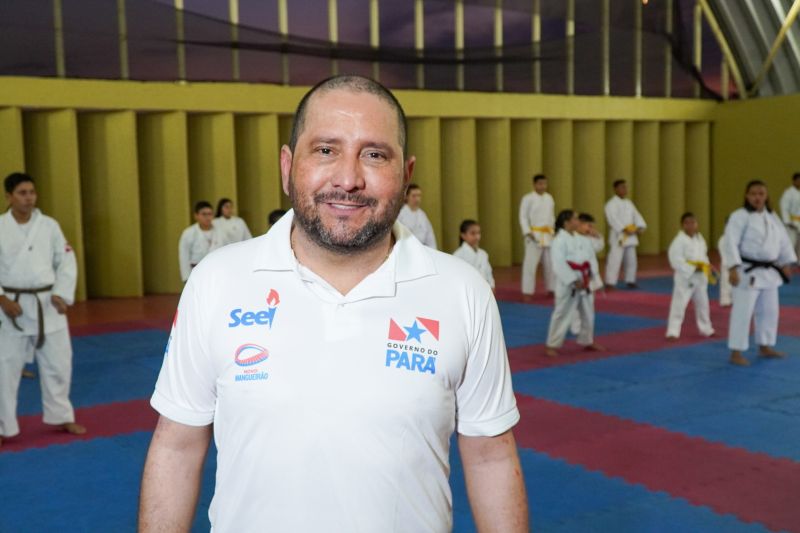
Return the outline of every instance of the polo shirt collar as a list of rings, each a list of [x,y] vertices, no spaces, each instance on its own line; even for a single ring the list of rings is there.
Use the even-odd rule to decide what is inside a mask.
[[[437,271],[432,256],[433,251],[427,248],[402,224],[395,222],[392,231],[396,242],[386,262],[351,291],[348,295],[361,292],[360,288],[363,283],[374,277],[375,284],[370,283],[374,296],[382,295],[389,296],[395,293],[395,284],[434,275]],[[294,210],[289,210],[261,239],[260,245],[253,264],[253,270],[284,271],[294,271],[299,273],[299,264],[291,247],[290,236],[294,214]],[[385,280],[382,284],[379,279]]]

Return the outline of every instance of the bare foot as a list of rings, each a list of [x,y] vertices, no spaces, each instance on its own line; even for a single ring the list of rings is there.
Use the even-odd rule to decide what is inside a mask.
[[[546,356],[550,358],[556,358],[559,356],[559,352],[554,348],[549,348],[548,346],[545,351]]]
[[[66,423],[61,425],[62,429],[68,433],[75,435],[84,435],[87,431],[85,427],[74,422],[72,423]]]
[[[734,365],[741,366],[749,366],[750,362],[745,358],[742,355],[740,351],[735,351],[735,350],[731,352],[730,363]]]
[[[584,346],[584,350],[591,351],[603,352],[606,351],[605,347],[596,343],[594,343]]]
[[[785,353],[776,351],[772,347],[766,346],[760,346],[759,356],[767,358],[781,358],[785,357]]]
[[[705,334],[703,335],[707,338],[715,337],[716,336],[716,332],[714,331],[709,332],[711,333]]]
[[[21,374],[23,378],[31,379],[35,379],[36,377],[36,373],[30,370],[24,369],[23,369]]]
[[[676,336],[666,336],[665,339],[668,342],[675,342],[679,340],[680,339]]]

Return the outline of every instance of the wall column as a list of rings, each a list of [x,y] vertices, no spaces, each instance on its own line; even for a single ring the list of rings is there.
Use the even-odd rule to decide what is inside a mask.
[[[212,113],[208,114],[188,115],[188,143],[190,182],[190,198],[192,204],[200,200],[207,200],[216,208],[217,201],[224,197],[229,198],[237,205],[234,120],[232,113]]]
[[[543,164],[544,174],[548,177],[549,189],[554,198],[556,216],[561,209],[573,207],[573,122],[569,120],[547,120],[542,123],[543,146]]]
[[[482,227],[483,238],[480,246],[488,252],[492,265],[509,267],[512,263],[511,221],[508,213],[513,213],[511,186],[511,132],[509,119],[491,119],[477,121],[477,144],[481,149],[477,162],[477,170],[479,201],[479,221]]]
[[[420,186],[423,192],[422,199],[422,205],[433,227],[439,247],[447,251],[443,246],[442,186],[441,139],[441,130],[438,118],[414,118],[408,120],[408,155],[416,157],[415,169],[412,175],[412,181]]]
[[[659,250],[666,250],[680,227],[680,218],[685,209],[686,190],[685,181],[686,160],[685,155],[685,127],[683,122],[669,122],[661,124],[660,152],[660,243]]]
[[[193,222],[189,192],[189,181],[186,114],[182,112],[141,114],[138,118],[137,140],[141,199],[142,233],[142,258],[145,293],[151,294],[176,293],[181,291],[183,286],[178,263],[178,243],[183,230]]]
[[[83,214],[85,225],[87,288],[89,297],[131,297],[144,295],[140,215],[139,174],[137,158],[136,114],[131,111],[113,112],[80,114],[78,122],[80,147],[81,190]]]
[[[710,249],[714,248],[716,244],[711,242],[711,196],[710,185],[711,181],[710,160],[710,128],[708,122],[692,122],[686,124],[686,144],[685,148],[686,168],[686,193],[685,206],[687,210],[693,212],[698,220],[700,230],[706,239]]]
[[[634,150],[633,177],[629,181],[633,186],[629,195],[644,218],[648,226],[647,230],[640,238],[639,253],[654,254],[660,252],[660,216],[659,187],[660,175],[659,152],[659,123],[651,121],[634,123]]]
[[[57,219],[68,241],[75,251],[78,267],[78,282],[76,292],[76,300],[85,300],[87,296],[86,283],[86,271],[81,191],[82,185],[79,158],[78,131],[76,115],[73,110],[48,111],[26,112],[23,116],[25,163],[25,170],[37,181],[38,205],[44,213]]]
[[[279,132],[277,115],[249,115],[236,117],[235,123],[236,143],[236,163],[238,182],[237,192],[239,200],[238,213],[247,223],[253,236],[263,234],[268,229],[267,217],[272,210],[281,208],[282,188],[279,165],[279,151],[270,148],[278,144]]]
[[[520,204],[523,196],[533,190],[532,181],[533,176],[542,172],[542,122],[538,119],[511,120],[511,192],[512,196],[510,213],[512,230],[513,258],[514,263],[521,263],[524,259],[524,242],[518,220]]]
[[[476,146],[476,125],[474,119],[446,119],[441,121],[442,142],[441,146],[442,178],[442,195],[444,200],[442,206],[443,238],[440,248],[446,251],[456,250],[459,242],[459,225],[465,218],[477,219],[479,211],[478,204],[478,196]]]

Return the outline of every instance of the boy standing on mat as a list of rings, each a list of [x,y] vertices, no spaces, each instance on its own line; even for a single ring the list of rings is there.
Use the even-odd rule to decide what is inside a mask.
[[[550,247],[554,234],[553,226],[555,221],[554,206],[554,198],[547,192],[548,180],[543,174],[537,174],[532,178],[534,190],[526,194],[521,201],[519,211],[519,222],[524,239],[525,249],[524,259],[522,268],[521,291],[523,295],[530,296],[534,294],[535,290],[537,270],[540,261],[543,269],[546,289],[551,295],[556,283],[550,253]]]
[[[707,254],[707,246],[703,236],[699,233],[697,220],[691,212],[685,212],[681,218],[681,229],[672,242],[668,251],[669,262],[674,271],[673,286],[666,336],[667,340],[673,341],[679,339],[682,324],[689,301],[693,301],[697,327],[700,334],[706,337],[712,336],[714,332],[709,313],[708,282],[716,283],[716,279]]]
[[[4,182],[6,200],[11,208],[0,217],[0,347],[0,445],[3,438],[16,436],[20,431],[16,416],[18,391],[24,363],[34,354],[38,365],[42,396],[44,423],[60,427],[70,434],[84,434],[86,429],[75,422],[74,410],[69,398],[72,369],[72,350],[66,315],[67,307],[73,303],[77,277],[75,254],[67,242],[58,223],[53,219],[41,213],[36,207],[37,195],[33,179],[26,174],[16,173],[7,176]]]
[[[638,237],[646,228],[645,221],[631,200],[627,198],[628,190],[625,180],[616,180],[613,185],[615,195],[605,204],[605,213],[609,229],[609,248],[606,265],[605,280],[606,284],[609,289],[616,287],[621,266],[624,266],[624,280],[628,288],[637,288],[636,280],[637,272],[637,260],[636,249],[639,243]]]

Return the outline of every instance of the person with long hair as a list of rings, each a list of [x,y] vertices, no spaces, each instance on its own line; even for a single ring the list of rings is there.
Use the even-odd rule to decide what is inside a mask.
[[[592,280],[599,269],[595,252],[590,241],[576,233],[580,224],[577,214],[571,208],[560,212],[555,222],[556,234],[551,247],[551,254],[554,272],[557,282],[555,288],[555,306],[551,317],[546,345],[546,356],[551,357],[559,357],[558,349],[562,346],[574,313],[578,313],[580,317],[580,330],[578,334],[577,343],[589,350],[603,350],[600,346],[594,343],[594,299],[592,289]]]
[[[479,223],[474,220],[467,219],[462,222],[459,229],[460,239],[460,247],[454,251],[453,255],[465,261],[475,268],[493,289],[495,288],[495,283],[487,252],[479,247],[481,236],[481,229]]]
[[[214,226],[220,230],[224,237],[226,244],[231,243],[239,242],[253,238],[245,221],[241,218],[234,215],[234,205],[232,200],[228,198],[221,198],[218,202],[214,222]]]
[[[398,217],[398,221],[409,229],[422,244],[431,248],[437,249],[437,244],[435,234],[432,225],[425,212],[421,207],[422,197],[422,190],[420,186],[411,182],[407,187],[405,193],[405,202],[400,211]]]
[[[726,226],[723,253],[725,263],[729,265],[730,282],[734,288],[728,339],[731,364],[747,367],[750,363],[742,354],[749,348],[749,335],[751,319],[755,321],[755,341],[759,348],[759,356],[767,358],[783,357],[784,354],[775,350],[779,318],[779,287],[790,278],[790,267],[797,259],[784,225],[770,208],[767,187],[763,181],[753,180],[746,185],[744,205],[731,214]]]

